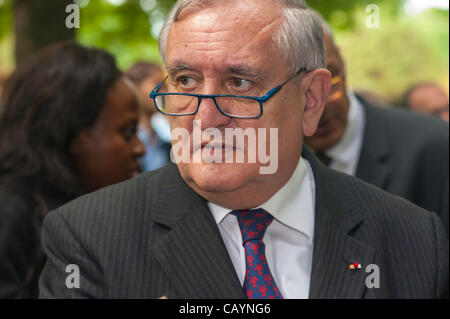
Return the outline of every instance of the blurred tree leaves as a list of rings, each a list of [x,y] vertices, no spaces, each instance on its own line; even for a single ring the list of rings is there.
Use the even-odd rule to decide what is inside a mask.
[[[448,72],[444,71],[448,66],[448,30],[448,12],[428,12],[415,19],[405,17],[402,11],[404,0],[309,0],[308,4],[319,12],[328,20],[335,31],[337,40],[342,47],[343,54],[348,62],[350,84],[366,90],[370,90],[392,99],[397,99],[410,84],[425,79],[438,81],[443,84],[448,84]],[[165,16],[175,2],[174,0],[127,0],[123,5],[113,6],[106,0],[91,0],[88,6],[82,9],[82,26],[78,33],[78,39],[83,43],[102,47],[116,54],[121,68],[127,68],[137,60],[161,61],[157,49],[157,34]],[[364,23],[367,16],[365,9],[368,4],[376,4],[380,6],[381,22],[381,29],[368,29]]]
[[[95,45],[109,50],[117,54],[120,67],[126,67],[138,59],[161,61],[156,48],[158,31],[165,17],[176,0],[126,0],[120,5],[113,5],[107,0],[78,0],[76,1],[88,3],[81,11],[82,19],[78,37],[79,41],[85,44]],[[352,14],[356,8],[360,8],[374,2],[373,0],[309,0],[308,4],[323,14],[325,18],[331,21],[334,29],[343,30],[354,29],[355,20]],[[374,3],[390,3],[390,14],[397,14],[404,0],[379,0]]]
[[[386,97],[393,102],[398,101],[406,90],[415,83],[425,81],[434,81],[440,83],[448,92],[449,62],[448,58],[449,46],[449,21],[448,10],[445,15],[441,10],[429,10],[416,17],[402,16],[393,18],[388,14],[383,14],[390,9],[380,5],[381,21],[379,29],[371,29],[366,26],[363,8],[353,11],[355,24],[353,29],[336,33],[336,41],[347,63],[348,79],[350,86],[365,90],[372,91]]]
[[[13,13],[12,15],[13,10],[12,1],[10,0],[0,0],[0,40],[4,38],[7,34],[11,32],[12,27],[13,23]]]
[[[429,10],[416,17],[407,17],[403,11],[404,0],[308,0],[308,4],[317,10],[328,20],[335,31],[336,38],[347,61],[350,84],[379,93],[392,99],[398,98],[409,84],[422,80],[436,80],[448,88],[449,24],[449,10]],[[77,30],[77,40],[86,45],[101,47],[116,55],[120,67],[125,69],[138,60],[161,61],[157,46],[157,34],[167,13],[176,0],[73,0],[81,5],[81,28]],[[11,34],[12,30],[12,0],[0,0],[0,69],[11,69],[10,51],[13,46]],[[381,9],[380,29],[370,29],[364,24],[367,17],[366,9],[367,4],[377,4]]]
[[[13,69],[14,61],[14,50],[12,28],[13,30],[13,9],[12,0],[0,0],[0,78],[4,72],[9,72]]]
[[[133,63],[138,60],[146,60],[160,62],[155,29],[155,25],[162,25],[164,19],[168,11],[167,4],[164,0],[164,6],[154,0],[149,1],[141,0],[130,0],[126,1],[121,5],[114,5],[106,0],[91,0],[80,12],[81,16],[80,27],[77,34],[77,38],[82,44],[96,46],[102,48],[114,53],[116,56],[120,67],[127,68]],[[144,9],[152,9],[145,12]]]
[[[387,8],[386,4],[389,4],[389,15],[394,16],[398,15],[400,13],[405,0],[332,0],[334,1],[326,0],[308,0],[307,2],[309,6],[320,12],[325,19],[331,24],[334,30],[347,30],[355,28],[356,19],[353,13],[356,11],[360,11],[361,8],[365,8],[368,4],[384,5],[384,8]]]
[[[15,53],[16,65],[20,65],[24,60],[37,51],[42,48],[53,43],[75,39],[75,29],[66,27],[67,14],[66,11],[67,7],[72,4],[72,0],[49,0],[41,1],[19,0],[14,0],[14,13]]]

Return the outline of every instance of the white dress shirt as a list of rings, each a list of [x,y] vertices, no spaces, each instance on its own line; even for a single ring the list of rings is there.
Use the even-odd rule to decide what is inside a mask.
[[[274,217],[273,222],[269,225],[263,238],[266,248],[266,258],[272,274],[284,298],[305,299],[309,297],[310,279],[312,262],[315,209],[315,187],[313,174],[309,163],[305,159],[301,158],[294,173],[286,184],[271,198],[267,202],[256,208],[262,208],[268,212]],[[208,206],[214,217],[239,279],[243,286],[246,269],[245,252],[242,243],[242,238],[237,218],[229,210],[208,201]]]
[[[355,175],[356,173],[363,141],[365,124],[365,116],[363,108],[361,104],[352,91],[348,91],[348,94],[350,102],[347,125],[341,140],[334,146],[326,151],[324,153],[332,159],[332,160],[329,166],[331,168],[345,173],[351,175]]]

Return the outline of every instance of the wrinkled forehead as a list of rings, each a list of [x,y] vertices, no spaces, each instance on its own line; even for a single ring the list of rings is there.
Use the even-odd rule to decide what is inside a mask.
[[[226,1],[219,1],[213,2],[209,5],[202,8],[198,7],[195,9],[185,8],[177,18],[177,22],[189,20],[194,24],[204,22],[206,22],[201,20],[207,20],[207,22],[212,22],[210,26],[222,26],[230,29],[236,26],[236,24],[243,25],[249,29],[246,31],[257,30],[274,22],[282,16],[282,8],[275,0],[248,0],[244,1],[228,0]]]
[[[234,57],[251,54],[261,55],[268,51],[273,50],[273,38],[278,30],[283,19],[281,8],[275,2],[269,1],[228,1],[219,3],[209,7],[193,11],[189,10],[182,13],[170,29],[167,46],[167,59],[169,63],[185,51],[200,55],[206,52],[217,55],[228,55],[232,52]]]

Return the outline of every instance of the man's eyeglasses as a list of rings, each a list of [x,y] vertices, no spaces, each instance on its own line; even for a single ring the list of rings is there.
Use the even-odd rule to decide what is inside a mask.
[[[344,80],[342,76],[334,76],[331,80],[331,89],[328,98],[327,102],[332,102],[338,100],[343,97],[343,92],[341,88],[340,89],[340,85]]]
[[[305,68],[301,68],[296,74],[280,85],[272,89],[261,97],[233,95],[209,95],[182,93],[172,92],[168,92],[165,81],[161,82],[150,94],[150,98],[152,98],[158,111],[165,115],[174,116],[187,116],[196,114],[198,112],[202,99],[212,99],[220,112],[224,115],[232,118],[249,119],[258,119],[263,113],[263,104],[270,100],[276,93],[280,91],[283,86],[302,72],[309,72]]]

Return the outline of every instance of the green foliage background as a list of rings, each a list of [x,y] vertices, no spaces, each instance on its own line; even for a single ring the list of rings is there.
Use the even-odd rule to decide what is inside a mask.
[[[0,76],[4,73],[10,72],[13,68],[14,63],[13,54],[13,39],[12,30],[13,18],[12,9],[12,0],[0,0]]]
[[[446,88],[448,93],[449,75],[449,20],[448,11],[436,10],[429,10],[414,18],[406,16],[392,16],[382,14],[389,9],[380,5],[381,11],[380,29],[368,29],[365,23],[366,17],[364,8],[358,8],[352,12],[355,23],[353,28],[344,30],[336,33],[336,41],[340,47],[347,64],[349,82],[351,86],[361,89],[370,90],[383,96],[392,101],[398,101],[409,87],[415,83],[425,81],[436,81]]]
[[[372,91],[393,101],[399,98],[407,87],[416,82],[427,80],[437,81],[448,89],[449,79],[449,10],[428,10],[415,17],[406,16],[403,10],[404,0],[308,0],[309,5],[316,9],[329,21],[335,32],[335,38],[347,62],[348,76],[351,86]],[[161,62],[157,47],[157,33],[174,0],[73,0],[81,4],[81,27],[77,31],[77,39],[83,44],[103,48],[115,54],[121,67],[125,69],[138,60],[144,60]],[[10,72],[14,69],[13,52],[13,21],[12,0],[0,0],[0,72]],[[367,18],[366,8],[367,4],[377,4],[380,8],[380,29],[369,29],[365,22]]]

